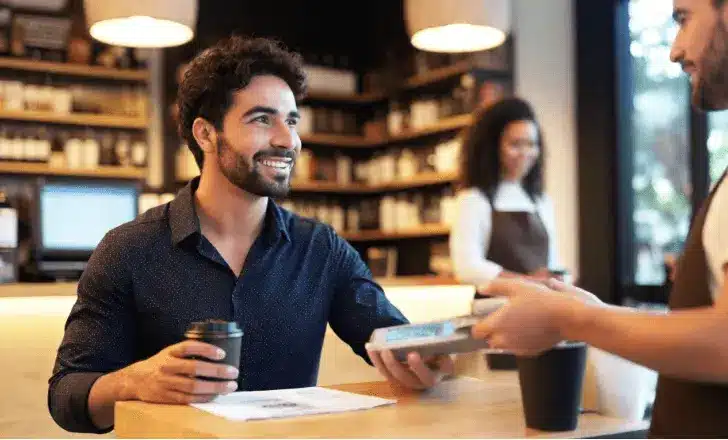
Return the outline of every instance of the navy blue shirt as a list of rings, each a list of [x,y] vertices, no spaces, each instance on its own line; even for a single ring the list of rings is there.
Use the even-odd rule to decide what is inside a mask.
[[[243,329],[239,387],[246,391],[314,386],[316,382],[326,324],[359,355],[369,362],[364,346],[374,329],[407,323],[406,319],[386,298],[357,252],[327,225],[295,215],[269,201],[262,231],[250,249],[241,274],[234,273],[214,247],[201,233],[193,197],[198,182],[196,178],[168,204],[149,210],[136,219],[109,232],[98,246],[79,282],[77,300],[66,323],[65,333],[49,383],[48,404],[53,419],[67,431],[100,432],[91,422],[87,408],[88,394],[95,380],[105,373],[112,372],[153,355],[170,345],[181,341],[190,322],[208,319],[236,320]]]

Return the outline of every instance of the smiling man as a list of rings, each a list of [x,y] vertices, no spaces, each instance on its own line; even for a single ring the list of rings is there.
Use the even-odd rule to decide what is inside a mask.
[[[137,219],[111,231],[96,249],[79,283],[77,301],[70,314],[48,390],[49,411],[58,424],[69,431],[102,432],[112,430],[114,402],[124,400],[170,403],[203,402],[237,389],[258,390],[315,386],[327,323],[359,355],[376,366],[391,382],[418,390],[434,385],[443,372],[453,369],[450,357],[426,361],[412,354],[407,365],[397,363],[390,352],[368,355],[364,346],[374,329],[408,322],[386,298],[357,252],[328,226],[282,210],[271,199],[288,194],[291,174],[302,144],[296,129],[299,118],[296,102],[305,93],[305,79],[300,58],[269,40],[232,37],[201,53],[191,63],[178,92],[179,127],[202,172],[168,204],[148,211]],[[214,346],[181,339],[189,323],[207,319],[237,321],[244,330],[240,368],[228,368],[189,356],[220,360],[222,355]],[[214,377],[221,381],[199,380],[196,376]]]
[[[658,371],[660,375],[650,434],[659,438],[728,437],[728,184],[725,173],[695,217],[683,254],[678,264],[674,286],[669,298],[670,312],[658,315],[621,307],[606,306],[589,293],[553,281],[552,290],[537,284],[498,279],[489,286],[489,294],[510,296],[509,304],[473,328],[474,336],[490,339],[491,346],[513,350],[526,355],[541,353],[563,339],[582,341]],[[680,63],[691,78],[693,105],[706,110],[728,110],[728,0],[674,0],[674,17],[680,28],[672,47],[671,60]]]

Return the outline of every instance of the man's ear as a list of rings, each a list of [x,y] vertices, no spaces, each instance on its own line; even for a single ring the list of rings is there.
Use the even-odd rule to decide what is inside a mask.
[[[214,126],[208,121],[203,118],[199,117],[193,121],[192,130],[193,136],[198,144],[205,153],[214,153],[217,143],[217,132]]]

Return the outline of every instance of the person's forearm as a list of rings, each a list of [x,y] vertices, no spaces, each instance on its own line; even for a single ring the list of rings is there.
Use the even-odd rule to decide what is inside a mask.
[[[589,305],[574,305],[562,322],[562,334],[565,339],[582,341],[669,376],[695,381],[728,383],[728,314],[712,308],[705,308],[658,314],[645,312],[623,307],[609,307]]]
[[[129,380],[124,368],[116,372],[107,374],[99,378],[94,384],[89,392],[88,401],[88,409],[90,418],[96,427],[102,430],[109,429],[114,423],[114,406],[117,401],[132,400],[135,398],[133,394],[133,387],[128,384]]]

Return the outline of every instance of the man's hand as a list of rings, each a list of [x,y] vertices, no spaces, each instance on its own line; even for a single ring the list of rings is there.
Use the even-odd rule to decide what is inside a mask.
[[[378,351],[368,350],[369,357],[376,368],[390,383],[412,390],[424,390],[432,387],[441,381],[444,376],[452,374],[454,370],[454,364],[451,356],[440,356],[423,360],[418,353],[409,353],[407,359],[407,363],[402,363],[395,358],[392,352],[388,350]]]
[[[130,400],[138,400],[155,403],[182,404],[205,402],[210,401],[218,395],[233,392],[237,387],[238,369],[225,365],[188,358],[194,356],[215,360],[224,359],[224,352],[216,346],[197,341],[185,341],[166,348],[151,358],[131,365],[125,369]],[[226,381],[213,381],[198,379],[198,376],[222,379]]]
[[[495,296],[503,296],[509,299],[508,303],[473,327],[472,333],[475,338],[489,339],[489,344],[492,348],[504,349],[523,356],[536,355],[552,347],[563,339],[559,324],[571,314],[578,313],[578,309],[589,303],[602,303],[593,294],[554,280],[545,284],[512,279],[496,279],[489,284],[488,294]]]

